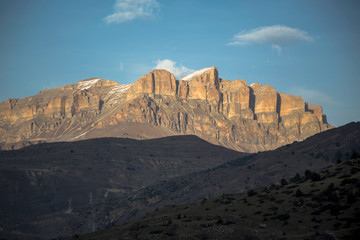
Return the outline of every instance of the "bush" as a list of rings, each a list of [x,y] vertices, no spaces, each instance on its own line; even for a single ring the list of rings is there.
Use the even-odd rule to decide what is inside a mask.
[[[290,219],[290,215],[288,214],[280,214],[282,215],[278,215],[276,218],[282,221],[288,221]]]
[[[346,178],[344,179],[343,179],[340,185],[343,186],[347,184],[356,184],[358,181],[358,179],[354,178]]]
[[[283,178],[283,180],[282,178],[280,182],[282,186],[288,185],[288,184],[287,180]]]
[[[350,159],[355,159],[360,157],[360,156],[355,150],[351,155]]]
[[[300,175],[298,174],[300,173],[296,173],[296,175],[292,178],[290,179],[290,183],[300,183],[301,181],[302,180]]]
[[[297,197],[301,197],[305,195],[300,189],[297,189],[296,192],[295,196]]]
[[[309,170],[305,170],[305,180],[309,180],[311,177],[312,172]]]
[[[313,172],[311,175],[311,180],[314,181],[320,181],[321,179],[321,175],[317,173]]]
[[[164,231],[160,230],[154,230],[149,232],[151,233],[149,234],[160,234]]]
[[[256,195],[258,193],[254,190],[252,189],[248,191],[247,194],[249,197]]]
[[[356,202],[356,196],[351,192],[350,191],[347,195],[347,203],[350,204],[354,204],[352,203]]]

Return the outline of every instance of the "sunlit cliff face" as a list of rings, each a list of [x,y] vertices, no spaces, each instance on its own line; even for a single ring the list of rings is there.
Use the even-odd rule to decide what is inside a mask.
[[[219,78],[216,66],[199,70],[178,80],[169,72],[165,70],[155,70],[143,76],[133,84],[122,85],[112,81],[98,78],[88,79],[72,84],[57,88],[41,91],[37,95],[21,99],[10,99],[0,103],[0,117],[1,149],[19,148],[30,143],[77,140],[98,137],[127,137],[140,139],[179,134],[194,134],[208,141],[240,151],[253,152],[274,149],[280,146],[296,141],[300,141],[314,134],[332,128],[328,124],[320,106],[308,105],[301,97],[280,93],[269,85],[262,86],[258,83],[247,85],[246,80],[238,80],[232,81]],[[130,132],[123,127],[136,122],[137,127]],[[109,126],[115,127],[117,131],[109,131]],[[148,126],[156,127],[156,131],[150,131]]]

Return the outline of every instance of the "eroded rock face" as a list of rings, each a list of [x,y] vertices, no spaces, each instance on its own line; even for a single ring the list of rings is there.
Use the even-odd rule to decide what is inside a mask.
[[[269,85],[262,86],[258,83],[247,85],[246,80],[238,80],[232,81],[219,78],[217,67],[212,67],[197,71],[178,80],[169,72],[165,70],[155,70],[145,75],[132,84],[122,85],[112,81],[97,78],[84,80],[77,83],[53,89],[45,90],[34,96],[20,99],[10,99],[0,103],[0,117],[1,149],[8,149],[17,148],[30,144],[41,142],[68,141],[99,137],[127,137],[140,139],[178,134],[194,134],[210,142],[241,151],[252,152],[274,149],[280,146],[304,139],[314,134],[332,128],[327,122],[320,106],[306,104],[301,97],[280,93]]]

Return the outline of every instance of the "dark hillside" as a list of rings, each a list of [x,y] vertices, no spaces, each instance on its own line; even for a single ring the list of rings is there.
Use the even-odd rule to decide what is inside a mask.
[[[67,142],[36,145],[13,151],[0,151],[0,205],[0,217],[1,235],[10,231],[21,238],[29,238],[30,236],[48,238],[91,231],[93,222],[98,228],[110,223],[113,219],[106,210],[109,206],[101,205],[105,210],[105,214],[94,219],[91,214],[80,215],[76,213],[80,209],[87,208],[115,197],[119,199],[127,199],[128,195],[153,183],[192,172],[204,170],[246,155],[229,149],[211,144],[195,136],[175,136],[159,139],[146,140],[142,141],[129,139],[107,138],[86,140],[75,142]]]
[[[289,183],[285,182],[281,185],[275,185],[255,191],[251,190],[246,193],[238,194],[225,194],[220,197],[209,199],[204,199],[199,202],[184,205],[170,206],[147,215],[141,219],[121,226],[109,228],[78,238],[83,240],[98,239],[241,239],[327,239],[358,239],[360,231],[360,158],[346,161],[328,168],[318,173],[308,171],[306,176],[292,178]]]
[[[272,183],[279,183],[281,179],[288,179],[298,173],[303,174],[306,170],[317,171],[334,164],[339,160],[349,159],[354,152],[360,152],[360,123],[351,123],[344,126],[321,133],[309,138],[302,142],[285,146],[273,151],[266,152],[245,156],[218,166],[214,168],[181,176],[165,181],[151,185],[136,192],[124,201],[119,201],[114,206],[113,212],[120,212],[127,208],[125,203],[129,200],[137,206],[137,211],[143,208],[145,212],[151,210],[167,205],[186,203],[203,199],[219,196],[223,194],[241,192],[266,186]],[[122,223],[127,220],[120,214],[115,214],[120,217],[115,222]]]

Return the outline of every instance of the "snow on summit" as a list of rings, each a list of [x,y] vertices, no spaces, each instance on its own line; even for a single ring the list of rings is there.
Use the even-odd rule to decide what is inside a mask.
[[[79,90],[83,90],[91,88],[93,84],[97,83],[100,79],[101,78],[97,78],[93,79],[85,80],[78,82],[78,88]]]
[[[196,71],[181,78],[180,80],[188,81],[192,79],[194,77],[198,75],[200,75],[206,72],[207,71],[211,70],[214,67],[209,67],[207,68],[206,68],[199,70]]]
[[[133,83],[124,85],[120,84],[112,87],[110,91],[108,93],[105,98],[105,100],[107,100],[109,104],[117,104],[119,101],[119,97],[129,89],[133,84]]]

